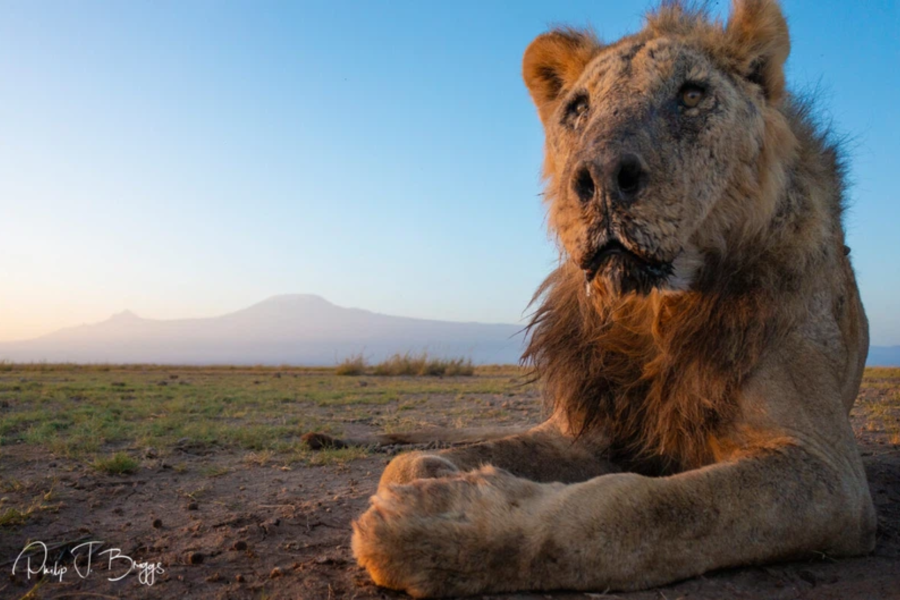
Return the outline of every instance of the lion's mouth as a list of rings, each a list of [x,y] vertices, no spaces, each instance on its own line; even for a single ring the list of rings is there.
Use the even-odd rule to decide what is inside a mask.
[[[652,287],[659,287],[673,272],[672,263],[647,258],[629,249],[617,239],[612,239],[601,246],[582,260],[580,266],[584,273],[587,288],[602,270],[613,281],[621,292],[638,291],[645,293]]]
[[[618,239],[613,239],[603,245],[583,260],[581,266],[588,280],[592,280],[603,267],[605,263],[618,256],[636,263],[640,266],[652,266],[652,262],[644,258],[627,248]]]

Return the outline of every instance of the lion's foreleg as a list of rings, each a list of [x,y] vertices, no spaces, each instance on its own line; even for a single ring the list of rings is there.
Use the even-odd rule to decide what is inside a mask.
[[[405,486],[389,486],[374,497],[372,507],[356,522],[353,546],[357,558],[378,583],[420,596],[440,596],[533,589],[626,590],[643,588],[697,575],[716,568],[769,561],[816,552],[851,554],[870,550],[874,541],[874,513],[854,474],[843,474],[797,447],[785,448],[664,478],[649,478],[633,474],[609,474],[576,485],[538,484],[488,469],[445,479],[421,480]]]
[[[416,479],[441,477],[479,468],[488,464],[505,470],[517,476],[540,482],[572,482],[583,481],[607,473],[620,470],[602,456],[607,445],[600,439],[585,437],[577,440],[563,433],[552,420],[523,433],[496,440],[434,452],[416,452],[400,455],[391,462],[385,470],[379,487],[397,483],[407,483]]]

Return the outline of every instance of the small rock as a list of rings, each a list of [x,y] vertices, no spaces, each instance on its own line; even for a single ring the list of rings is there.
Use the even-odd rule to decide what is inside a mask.
[[[270,573],[270,578],[274,579],[283,576],[283,572],[281,568],[277,567],[274,567]]]
[[[220,581],[223,577],[218,573],[213,573],[212,575],[208,576],[205,580],[206,582],[210,582],[211,583]]]
[[[238,540],[240,541],[236,541],[232,546],[232,549],[238,551],[243,551],[247,549],[247,543],[242,540]]]
[[[187,558],[188,564],[195,565],[202,564],[205,558],[203,554],[199,552],[190,552]]]
[[[245,579],[243,575],[239,574],[238,573],[235,577],[235,581],[238,583],[242,583],[245,582]]]
[[[199,508],[198,503],[194,502],[190,502],[187,506],[187,510],[193,511],[198,509]]]
[[[336,449],[345,448],[346,444],[342,441],[327,434],[316,432],[307,432],[300,438],[311,450],[330,449]]]
[[[152,527],[158,529],[162,528],[163,523],[161,519],[157,518],[152,521]]]

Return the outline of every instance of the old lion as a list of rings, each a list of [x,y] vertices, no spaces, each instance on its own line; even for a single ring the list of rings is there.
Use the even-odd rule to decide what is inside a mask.
[[[835,149],[813,125],[804,106],[785,92],[783,65],[789,52],[788,28],[776,2],[769,0],[736,0],[728,24],[712,23],[703,12],[669,2],[649,16],[642,32],[605,45],[586,32],[560,29],[538,37],[524,53],[524,77],[546,131],[545,177],[550,222],[566,257],[539,290],[526,359],[534,365],[554,410],[549,421],[524,434],[432,454],[402,454],[387,467],[370,508],[354,524],[353,553],[378,584],[420,596],[444,596],[532,589],[635,590],[694,576],[716,568],[799,557],[818,551],[838,556],[870,552],[875,542],[875,514],[847,415],[857,393],[868,345],[868,330],[842,232],[842,170]]]

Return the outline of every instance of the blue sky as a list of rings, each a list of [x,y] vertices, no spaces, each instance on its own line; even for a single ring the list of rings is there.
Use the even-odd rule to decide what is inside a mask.
[[[336,303],[394,314],[443,319],[514,323],[520,319],[536,286],[553,266],[558,254],[547,236],[539,194],[542,130],[519,75],[521,55],[528,42],[553,23],[590,24],[608,40],[638,29],[648,2],[320,1],[272,2],[89,2],[0,0],[0,340],[30,337],[68,325],[100,320],[126,308],[154,318],[210,316],[234,310],[279,293],[318,293]],[[787,1],[783,4],[794,38],[787,72],[793,90],[819,89],[819,108],[838,133],[849,135],[853,207],[847,219],[849,237],[875,344],[900,344],[897,177],[900,165],[900,10],[896,1]],[[727,2],[713,2],[715,12],[727,14]]]

